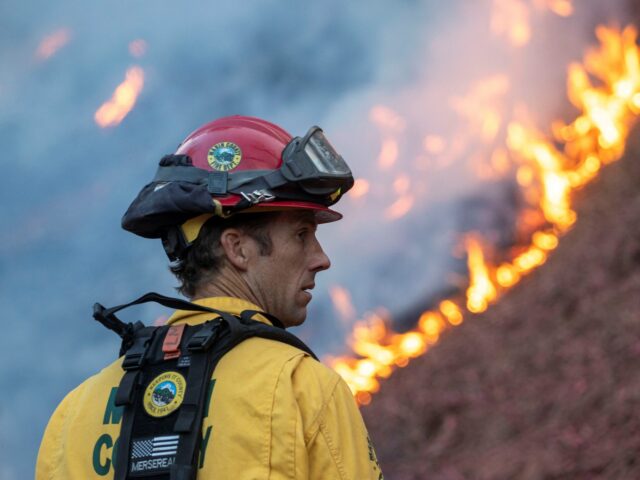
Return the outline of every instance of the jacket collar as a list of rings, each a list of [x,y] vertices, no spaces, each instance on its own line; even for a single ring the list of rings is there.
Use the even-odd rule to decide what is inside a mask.
[[[252,310],[261,311],[261,308],[250,302],[242,299],[231,297],[209,297],[192,301],[192,303],[219,310],[230,313],[234,315],[238,315],[245,310]],[[167,325],[171,325],[183,323],[190,325],[200,324],[212,319],[213,313],[188,311],[184,310],[176,310],[166,322]],[[260,314],[256,314],[252,318],[263,323],[271,325],[270,321]]]

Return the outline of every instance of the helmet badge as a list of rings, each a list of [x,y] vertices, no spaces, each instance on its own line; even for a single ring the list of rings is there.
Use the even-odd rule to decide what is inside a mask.
[[[208,163],[215,171],[228,171],[237,167],[241,161],[242,155],[239,146],[234,143],[224,141],[226,142],[220,142],[214,145],[209,149],[208,156]]]

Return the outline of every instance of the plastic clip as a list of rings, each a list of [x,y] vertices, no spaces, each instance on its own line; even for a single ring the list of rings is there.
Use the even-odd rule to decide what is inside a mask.
[[[205,323],[201,329],[190,338],[187,349],[192,352],[199,352],[208,349],[215,340],[217,336],[221,323],[220,318],[206,323]]]

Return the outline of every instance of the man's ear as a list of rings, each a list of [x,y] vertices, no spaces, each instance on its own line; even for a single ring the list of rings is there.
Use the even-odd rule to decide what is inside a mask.
[[[227,260],[234,266],[240,270],[246,270],[251,254],[251,247],[248,236],[241,231],[235,228],[228,228],[223,231],[220,237],[220,243],[225,253]]]

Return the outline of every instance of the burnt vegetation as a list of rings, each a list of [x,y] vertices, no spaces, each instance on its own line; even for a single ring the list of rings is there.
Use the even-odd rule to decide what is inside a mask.
[[[386,477],[392,479],[470,480],[526,479],[640,479],[640,317],[640,129],[631,134],[625,157],[602,170],[600,177],[573,196],[579,220],[546,262],[481,315],[466,317],[464,324],[445,333],[437,345],[386,380],[371,404],[362,409]]]

